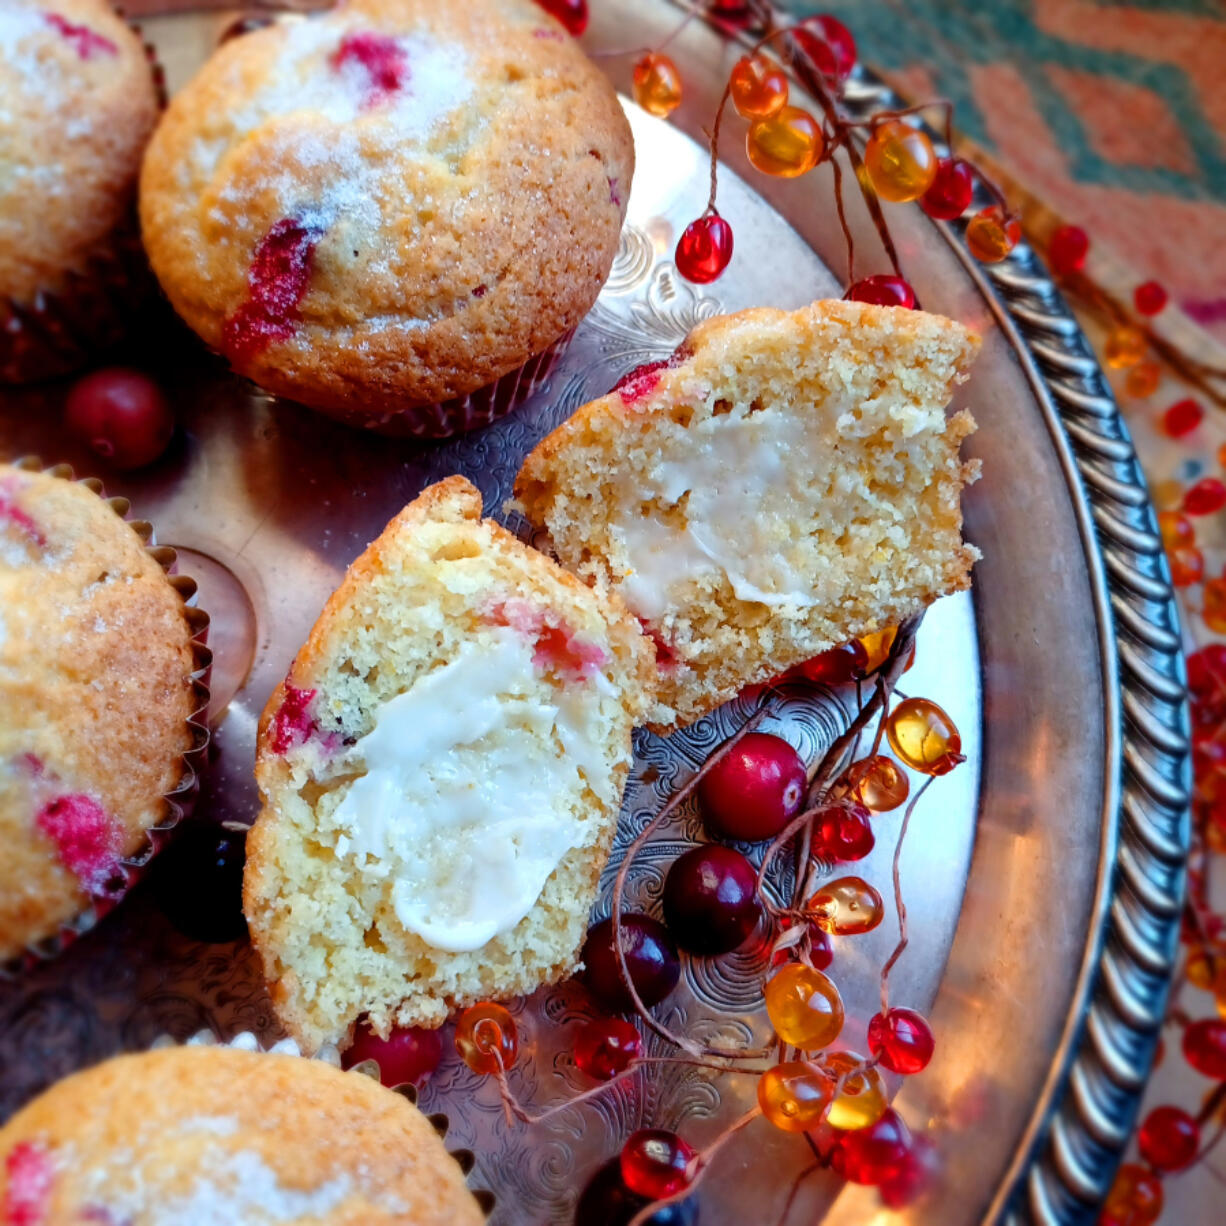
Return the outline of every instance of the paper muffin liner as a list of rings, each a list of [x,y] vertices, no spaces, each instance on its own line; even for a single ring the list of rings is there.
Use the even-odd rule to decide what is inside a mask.
[[[177,786],[164,796],[166,812],[161,821],[147,830],[142,844],[134,853],[119,860],[118,868],[119,885],[104,897],[96,897],[70,920],[61,923],[54,934],[27,945],[22,953],[0,963],[0,979],[12,979],[39,963],[55,957],[105,916],[140,878],[157,853],[167,844],[175,827],[189,815],[196,802],[210,738],[207,721],[210,694],[208,682],[213,654],[206,644],[209,621],[208,613],[187,603],[195,594],[198,586],[192,578],[175,572],[177,556],[173,548],[156,544],[153,527],[148,521],[129,519],[130,503],[127,498],[106,496],[102,482],[96,478],[77,478],[71,466],[63,463],[45,468],[37,457],[25,457],[12,462],[14,468],[78,482],[97,495],[132,528],[182,600],[184,614],[189,629],[193,666],[189,677],[194,701],[187,723],[191,740],[189,748],[181,755],[181,774]]]
[[[267,1045],[252,1032],[244,1031],[223,1042],[212,1030],[200,1030],[181,1042],[167,1034],[159,1035],[150,1046],[150,1051],[182,1046],[226,1047],[245,1051],[287,1055],[318,1060],[337,1068],[342,1067],[339,1049],[333,1044],[325,1044],[314,1056],[305,1057],[295,1039],[286,1038]],[[475,1156],[470,1149],[450,1149],[446,1151],[455,1159],[466,1178],[470,1175],[475,1165]],[[354,1065],[346,1074],[367,1077],[380,1082],[379,1069],[374,1060],[366,1060]],[[495,1195],[487,1189],[469,1189],[487,1218],[493,1212]],[[450,1118],[444,1113],[435,1113],[426,1117],[444,1143],[450,1128]],[[416,1107],[418,1097],[416,1087],[410,1082],[389,1087]]]
[[[389,436],[428,439],[443,439],[482,428],[510,413],[538,389],[547,378],[575,334],[573,329],[519,367],[471,393],[440,402],[407,406],[385,414],[375,415],[355,410],[323,408],[318,411],[338,420]]]

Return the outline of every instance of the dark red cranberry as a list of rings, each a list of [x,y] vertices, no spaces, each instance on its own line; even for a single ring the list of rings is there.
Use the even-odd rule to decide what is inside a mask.
[[[871,852],[875,844],[875,836],[872,829],[869,811],[863,805],[851,802],[831,805],[818,815],[814,823],[812,847],[813,854],[823,859],[838,862],[852,862],[862,859]]]
[[[395,38],[370,31],[358,31],[345,35],[332,59],[334,67],[340,69],[349,64],[358,64],[366,80],[364,105],[369,106],[377,105],[404,87],[409,75],[408,58],[403,48]]]
[[[161,908],[176,929],[192,939],[212,943],[236,941],[246,937],[247,927],[242,908],[242,887],[245,858],[245,833],[231,831],[203,821],[185,823],[168,848],[154,862],[152,888]]]
[[[645,915],[624,912],[621,917],[621,945],[630,977],[644,1005],[649,1008],[666,997],[678,983],[680,966],[675,946],[663,924]],[[585,966],[584,979],[590,990],[608,1007],[617,1013],[633,1009],[633,1003],[623,982],[612,940],[612,919],[605,919],[590,927],[580,957]]]
[[[668,870],[663,893],[663,908],[668,928],[681,948],[700,954],[723,954],[743,944],[757,926],[761,913],[756,887],[756,870],[746,857],[734,850],[718,844],[708,844],[690,850],[679,857]]]
[[[718,761],[698,785],[698,799],[708,830],[719,836],[750,841],[760,841],[774,837],[799,810],[804,797],[807,781],[805,766],[796,750],[780,737],[754,732],[747,735]]]
[[[65,407],[65,419],[68,429],[93,451],[121,470],[139,468],[152,462],[164,453],[174,433],[175,421],[165,397],[156,383],[139,371],[123,368],[111,368],[94,372],[75,383],[69,391]]]
[[[620,1158],[613,1158],[598,1170],[582,1193],[576,1206],[574,1221],[575,1226],[627,1226],[639,1212],[650,1204],[648,1200],[630,1191],[622,1180]],[[693,1195],[683,1200],[663,1207],[646,1219],[645,1226],[698,1226],[699,1218],[698,1201]]]
[[[586,29],[589,17],[587,0],[537,0],[538,5],[562,24],[573,37],[580,37]]]
[[[373,1060],[379,1066],[381,1084],[389,1087],[407,1083],[420,1084],[434,1071],[442,1058],[443,1048],[440,1030],[417,1027],[395,1027],[386,1039],[379,1038],[364,1019],[358,1023],[353,1042],[342,1056],[342,1067],[347,1070],[366,1060]]]

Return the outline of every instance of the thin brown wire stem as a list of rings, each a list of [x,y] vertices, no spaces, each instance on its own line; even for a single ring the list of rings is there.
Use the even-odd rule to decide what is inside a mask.
[[[819,1163],[815,1162],[800,1171],[793,1181],[789,1193],[777,1222],[777,1226],[785,1226],[801,1187],[807,1177],[822,1168]]]
[[[715,201],[717,192],[718,172],[718,141],[724,112],[731,95],[731,81],[726,84],[717,108],[713,125],[709,140],[710,164],[710,188],[705,214],[713,214],[717,212]]]

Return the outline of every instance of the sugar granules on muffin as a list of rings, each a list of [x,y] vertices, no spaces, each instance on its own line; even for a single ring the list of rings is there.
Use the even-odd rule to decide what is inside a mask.
[[[0,1213],[5,1221],[30,1226],[77,1223],[141,1223],[146,1226],[408,1226],[480,1226],[485,1219],[458,1166],[428,1120],[402,1096],[361,1075],[293,1055],[190,1046],[116,1057],[56,1083],[0,1127]]]
[[[961,539],[960,491],[978,472],[977,462],[959,459],[959,444],[975,427],[968,411],[946,417],[945,406],[978,351],[979,338],[958,323],[923,312],[827,300],[791,313],[761,308],[714,319],[697,327],[674,357],[632,373],[612,393],[583,407],[530,453],[516,481],[516,497],[530,519],[547,527],[562,563],[624,599],[656,639],[660,695],[650,721],[660,731],[688,722],[753,684],[856,636],[899,623],[941,595],[966,588],[976,551]]]
[[[196,332],[240,371],[274,391],[358,423],[446,432],[447,420],[415,413],[506,379],[573,329],[594,301],[615,255],[633,168],[632,137],[611,85],[556,22],[530,0],[471,0],[463,5],[420,0],[353,0],[327,13],[267,28],[225,43],[170,105],[149,149],[142,176],[141,221],[152,264],[174,306]]]
[[[49,936],[96,901],[110,901],[124,884],[120,861],[143,847],[150,829],[168,817],[167,799],[190,769],[184,758],[195,746],[189,722],[199,700],[193,681],[193,633],[181,597],[131,527],[83,483],[0,464],[0,831],[6,852],[0,865],[0,962]]]
[[[157,119],[160,98],[143,42],[103,0],[7,0],[0,11],[0,167],[0,339],[0,382],[52,376],[80,363],[91,350],[118,336],[133,297],[144,291],[139,272],[142,264],[133,211],[141,156]]]
[[[632,754],[630,735],[649,705],[653,674],[650,645],[617,598],[604,598],[481,515],[481,496],[465,479],[454,476],[420,494],[353,565],[263,714],[256,771],[264,804],[249,838],[244,907],[280,1020],[309,1049],[343,1038],[363,1012],[380,1034],[393,1024],[438,1026],[459,1004],[523,994],[574,971],[601,869],[607,860]]]

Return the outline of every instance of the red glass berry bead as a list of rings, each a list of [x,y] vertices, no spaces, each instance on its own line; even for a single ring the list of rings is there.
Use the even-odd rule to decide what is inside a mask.
[[[872,829],[868,809],[854,801],[829,805],[814,818],[812,837],[812,853],[819,858],[835,862],[853,862],[862,859],[870,853],[875,845],[875,836]]]
[[[872,812],[886,812],[900,807],[907,799],[909,792],[909,782],[905,773],[889,758],[883,755],[875,755],[856,763],[848,770],[847,779],[852,795]]]
[[[931,185],[920,199],[920,206],[927,215],[939,220],[952,220],[961,217],[971,203],[974,187],[974,168],[965,160],[955,157],[938,158],[936,173]]]
[[[641,1055],[643,1050],[642,1038],[633,1024],[620,1018],[595,1018],[584,1025],[576,1038],[573,1052],[576,1065],[586,1075],[600,1081],[606,1081],[623,1072]]]
[[[891,748],[904,765],[932,776],[938,776],[949,772],[963,760],[960,736],[952,720],[938,705],[924,698],[909,698],[897,705],[886,720],[886,731]]]
[[[156,383],[138,370],[112,368],[97,371],[77,381],[69,391],[65,407],[65,419],[68,429],[94,452],[122,471],[149,465],[166,451],[173,435],[175,422],[165,397]]]
[[[1209,1018],[1191,1022],[1185,1027],[1182,1040],[1182,1051],[1189,1065],[1202,1074],[1216,1080],[1226,1080],[1226,1020],[1218,1018]]]
[[[1144,359],[1147,349],[1145,334],[1133,326],[1125,324],[1117,326],[1108,334],[1104,346],[1104,357],[1109,368],[1124,369],[1135,365]]]
[[[769,118],[755,121],[746,134],[746,149],[749,160],[760,172],[777,177],[792,178],[805,174],[819,163],[824,151],[825,141],[820,124],[809,112],[797,107],[786,105]]]
[[[536,0],[538,5],[563,25],[572,36],[577,38],[583,34],[587,27],[589,16],[587,0]]]
[[[812,920],[806,920],[809,940],[809,955],[808,960],[818,971],[826,971],[833,961],[833,944],[829,934]],[[790,949],[785,948],[772,955],[772,967],[777,967],[793,961],[794,955]],[[795,921],[789,917],[782,917],[779,922],[780,929],[788,929]]]
[[[886,200],[900,203],[915,200],[924,195],[934,182],[937,171],[937,158],[930,140],[924,132],[901,120],[888,120],[873,127],[864,152],[864,169],[876,194]]]
[[[914,1136],[901,1164],[877,1186],[882,1203],[888,1208],[897,1210],[916,1203],[926,1194],[933,1185],[941,1167],[940,1155],[935,1145],[924,1136]]]
[[[797,666],[797,671],[806,679],[815,683],[831,685],[845,684],[862,678],[867,675],[869,660],[868,653],[860,640],[853,639],[847,643],[830,649]]]
[[[682,98],[682,85],[680,75],[674,62],[666,54],[648,53],[636,63],[633,70],[632,84],[634,100],[649,113],[663,119],[679,106]]]
[[[444,1052],[440,1030],[417,1027],[395,1027],[385,1040],[374,1033],[364,1018],[358,1024],[353,1042],[342,1055],[342,1067],[347,1070],[369,1059],[377,1064],[382,1084],[389,1087],[407,1083],[420,1084],[437,1068]]]
[[[456,1025],[455,1046],[462,1059],[473,1071],[482,1074],[491,1074],[508,1069],[514,1064],[518,1049],[518,1033],[514,1020],[504,1007],[494,1002],[483,1002],[468,1007],[461,1013]]]
[[[1139,362],[1128,370],[1125,380],[1125,390],[1129,396],[1138,399],[1145,399],[1152,395],[1161,384],[1162,368],[1156,361],[1147,359]]]
[[[796,46],[809,60],[817,71],[832,85],[840,86],[856,65],[857,49],[853,36],[844,24],[831,15],[816,15],[804,19],[791,33]]]
[[[1048,257],[1052,271],[1058,276],[1065,277],[1081,270],[1085,263],[1089,247],[1089,240],[1085,231],[1078,226],[1064,225],[1055,230],[1049,242]]]
[[[767,1011],[777,1036],[786,1044],[808,1051],[826,1047],[838,1037],[844,1023],[844,1006],[837,988],[823,973],[801,963],[791,962],[778,969],[766,983],[764,992]]]
[[[1168,302],[1168,294],[1164,287],[1156,281],[1150,280],[1138,286],[1134,292],[1134,304],[1138,312],[1143,315],[1150,316],[1156,315],[1162,311]]]
[[[879,1185],[891,1177],[902,1166],[911,1144],[910,1132],[898,1114],[891,1107],[876,1122],[868,1127],[844,1133],[837,1140],[831,1152],[831,1165],[835,1171],[850,1182],[866,1185]]]
[[[1009,255],[1021,240],[1021,226],[1017,219],[1007,214],[997,204],[986,208],[975,214],[966,226],[965,238],[969,249],[974,257],[982,263],[993,263],[1001,261]]]
[[[1189,654],[1187,658],[1187,672],[1189,689],[1195,697],[1203,698],[1209,696],[1226,688],[1226,644],[1208,644],[1207,646]]]
[[[840,936],[859,935],[871,931],[881,923],[884,913],[883,896],[870,884],[859,876],[846,876],[826,883],[813,896],[809,903],[815,922],[829,933]]]
[[[1175,402],[1162,414],[1162,429],[1170,438],[1179,438],[1193,432],[1203,419],[1203,409],[1195,399],[1188,397]]]
[[[1197,516],[1213,514],[1226,507],[1226,484],[1217,478],[1205,477],[1186,490],[1183,499],[1182,509],[1188,514]]]
[[[683,1191],[693,1180],[695,1171],[691,1164],[697,1156],[694,1148],[673,1132],[657,1129],[642,1129],[634,1133],[627,1139],[620,1156],[622,1178],[627,1187],[633,1192],[653,1200],[664,1199]]]
[[[805,766],[796,750],[783,739],[773,735],[755,732],[747,735],[718,761],[700,782],[697,791],[699,806],[708,830],[718,836],[751,841],[759,841],[775,837],[797,813],[804,798],[807,781]]]
[[[787,77],[780,64],[767,56],[756,54],[743,57],[734,65],[729,82],[731,100],[739,115],[750,120],[768,118],[778,112],[787,103],[788,93]]]
[[[731,260],[733,252],[733,233],[728,221],[712,212],[688,224],[678,241],[673,260],[680,275],[692,283],[705,284],[712,282],[722,275]]]
[[[630,978],[644,1005],[650,1008],[669,994],[677,984],[680,974],[680,966],[676,949],[664,925],[645,915],[624,912],[621,917],[621,946]],[[585,965],[584,980],[591,991],[610,1009],[621,1012],[633,1009],[633,1003],[623,981],[612,939],[612,919],[604,919],[590,928],[581,953],[581,959]]]
[[[805,1132],[818,1126],[821,1122],[831,1099],[834,1082],[811,1064],[801,1061],[790,1061],[774,1066],[762,1074],[757,1090],[759,1104],[766,1119],[778,1128],[787,1132]]]
[[[868,1029],[868,1048],[883,1068],[901,1075],[912,1075],[923,1070],[931,1059],[934,1048],[934,1040],[931,1029],[922,1015],[911,1009],[895,1007],[883,1014],[878,1012],[871,1020]]]
[[[1193,546],[1180,546],[1170,552],[1168,559],[1171,571],[1173,585],[1180,588],[1191,586],[1202,581],[1204,572],[1204,560],[1200,550]]]
[[[1193,1116],[1183,1109],[1173,1106],[1161,1106],[1151,1111],[1144,1119],[1137,1133],[1138,1147],[1142,1159],[1158,1171],[1175,1171],[1187,1166],[1196,1157],[1200,1139],[1200,1128]]]
[[[845,300],[864,302],[884,306],[895,306],[914,309],[916,305],[916,298],[913,290],[907,281],[901,277],[880,273],[856,282],[850,286],[844,295]]]
[[[714,955],[728,952],[742,945],[757,926],[761,913],[756,886],[756,870],[746,857],[731,848],[715,843],[693,848],[676,859],[669,870],[664,885],[662,902],[667,927],[680,947],[694,953]]]
[[[1104,1203],[1097,1226],[1151,1226],[1161,1214],[1164,1197],[1160,1178],[1139,1164],[1125,1163],[1118,1169],[1116,1177]]]

